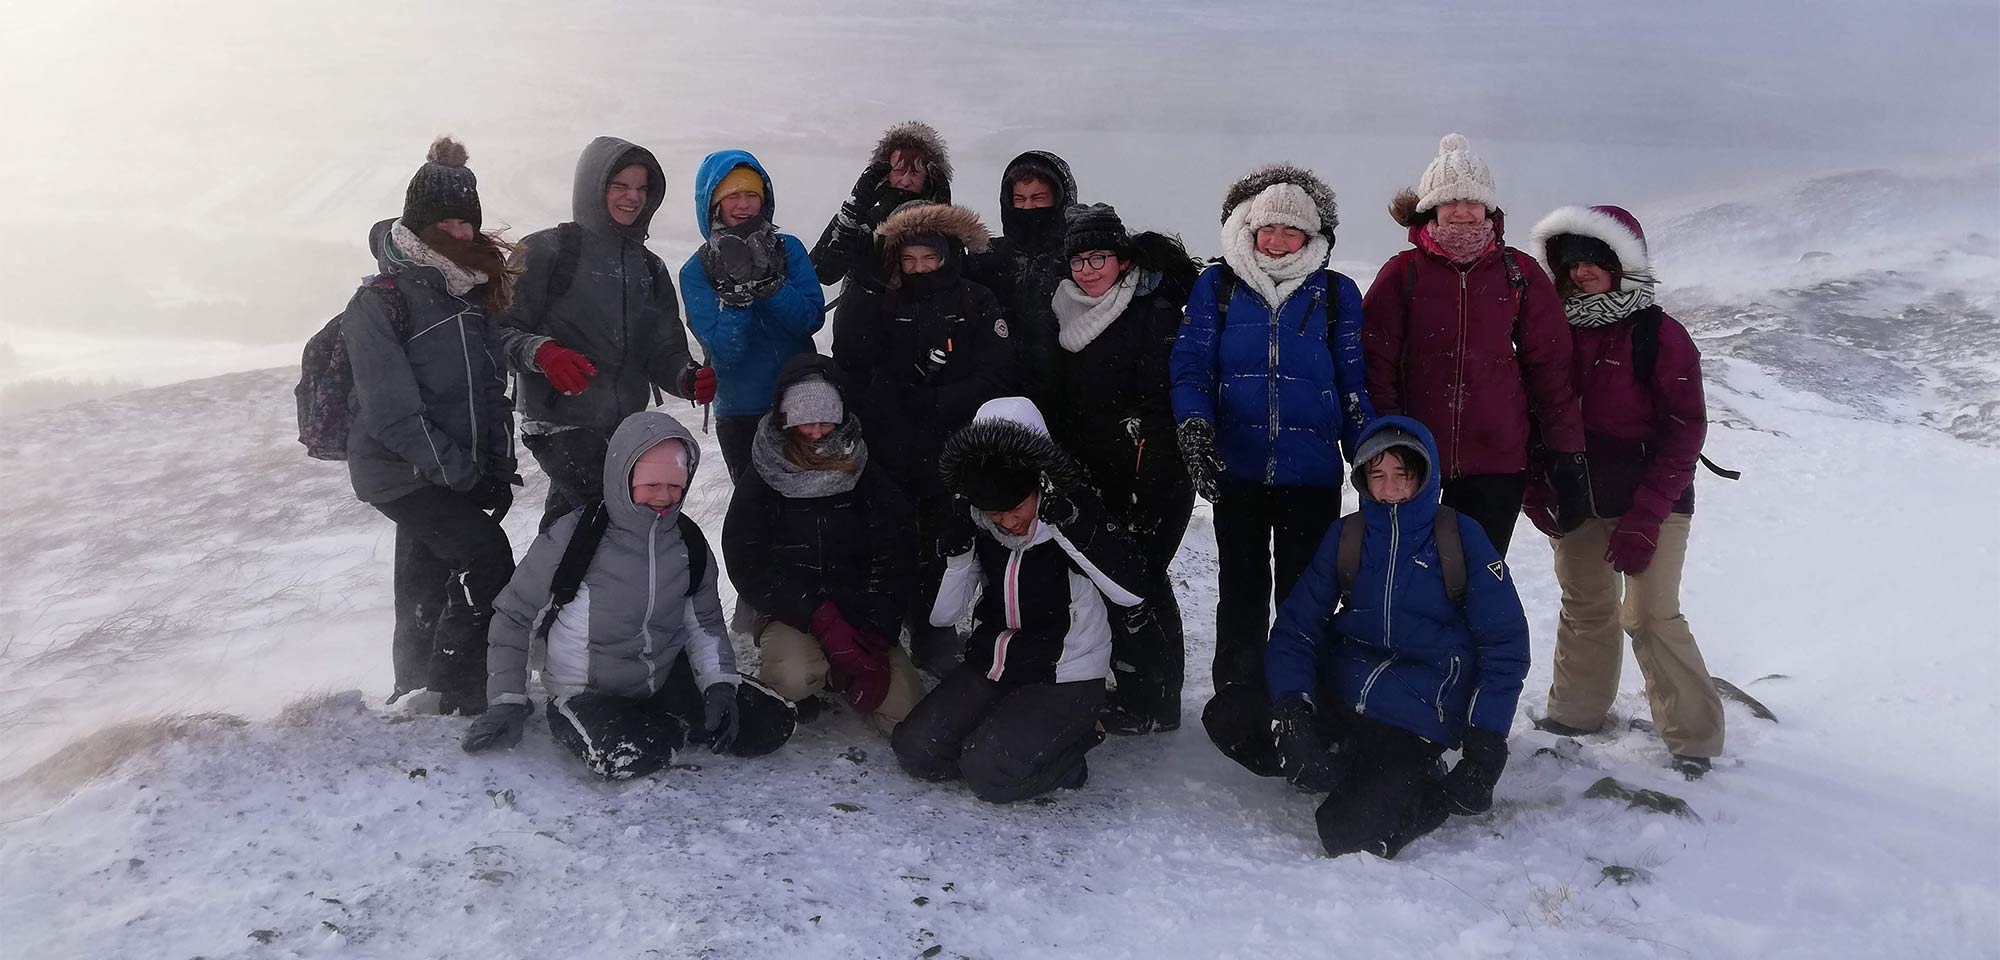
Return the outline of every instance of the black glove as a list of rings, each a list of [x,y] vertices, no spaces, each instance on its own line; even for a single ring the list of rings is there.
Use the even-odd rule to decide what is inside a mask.
[[[462,740],[462,749],[468,753],[478,753],[493,747],[510,748],[519,744],[532,708],[528,704],[514,703],[501,703],[489,706],[484,713],[474,719]]]
[[[1281,769],[1288,781],[1301,789],[1316,792],[1328,792],[1339,786],[1346,773],[1344,759],[1331,751],[1319,734],[1313,707],[1303,696],[1288,696],[1272,708],[1272,730],[1281,758]]]
[[[1082,513],[1076,500],[1070,496],[1060,492],[1043,491],[1040,496],[1038,511],[1038,518],[1042,521],[1060,528],[1066,527],[1076,521]]]
[[[736,685],[725,681],[719,681],[708,686],[703,694],[705,727],[708,732],[710,750],[715,753],[721,753],[730,748],[738,736],[740,723]]]
[[[1596,514],[1590,483],[1586,453],[1580,452],[1567,453],[1551,452],[1547,466],[1549,478],[1557,497],[1556,518],[1559,529],[1564,533],[1572,532]]]
[[[973,549],[978,531],[971,517],[969,502],[962,497],[954,497],[947,510],[937,542],[938,556],[945,558],[959,556]]]
[[[855,183],[850,193],[855,213],[866,213],[874,207],[880,198],[887,183],[890,167],[886,161],[874,161],[867,166]]]
[[[517,474],[509,477],[495,476],[488,476],[466,494],[478,509],[491,512],[496,521],[504,518],[513,501],[513,484],[521,482]]]
[[[1463,738],[1461,758],[1440,783],[1440,790],[1452,812],[1467,815],[1483,813],[1491,809],[1493,800],[1492,791],[1507,763],[1508,749],[1506,737],[1475,727],[1468,727]]]
[[[1218,498],[1217,482],[1222,468],[1214,443],[1213,426],[1202,418],[1192,418],[1178,424],[1177,436],[1183,459],[1198,493],[1213,504]]]
[[[743,307],[771,294],[784,285],[786,262],[781,239],[771,224],[760,217],[742,224],[713,232],[697,253],[712,286],[723,304],[734,307]]]

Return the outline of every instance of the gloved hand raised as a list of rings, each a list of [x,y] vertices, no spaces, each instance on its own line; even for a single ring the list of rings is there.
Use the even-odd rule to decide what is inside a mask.
[[[970,502],[962,497],[954,497],[944,517],[937,542],[938,556],[948,559],[968,553],[974,548],[977,535],[977,528],[972,519]]]
[[[1273,706],[1272,730],[1281,758],[1281,768],[1288,781],[1301,789],[1316,792],[1328,792],[1338,787],[1346,772],[1346,759],[1332,752],[1319,734],[1314,709],[1311,703],[1299,696],[1290,696]]]
[[[891,167],[886,161],[874,161],[867,166],[855,183],[851,192],[851,201],[857,214],[865,213],[872,209],[879,200],[886,185]]]
[[[719,681],[708,686],[704,692],[704,725],[709,735],[709,747],[713,753],[722,753],[731,747],[738,735],[740,721],[736,685],[725,681]]]
[[[1461,758],[1440,784],[1441,791],[1453,812],[1468,815],[1483,813],[1491,809],[1493,790],[1509,758],[1506,737],[1475,727],[1468,727],[1463,738]]]
[[[500,703],[490,705],[483,714],[474,719],[462,740],[462,749],[468,753],[478,753],[493,747],[510,748],[519,744],[532,708],[528,704]]]
[[[564,395],[573,396],[583,392],[597,372],[593,364],[584,356],[553,341],[549,341],[541,345],[535,352],[534,361],[552,387]]]
[[[1191,418],[1178,424],[1177,436],[1183,459],[1198,493],[1212,503],[1218,501],[1218,481],[1223,469],[1215,447],[1213,427],[1208,421],[1200,418]]]
[[[760,217],[735,226],[714,231],[709,239],[697,252],[712,287],[725,306],[744,307],[773,293],[783,285],[787,265],[781,238],[771,224]]]

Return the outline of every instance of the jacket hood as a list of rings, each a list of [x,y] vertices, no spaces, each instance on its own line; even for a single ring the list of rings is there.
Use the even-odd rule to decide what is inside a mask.
[[[768,173],[751,153],[737,148],[710,153],[699,165],[695,179],[694,196],[695,214],[700,232],[704,239],[709,238],[712,227],[711,216],[712,194],[723,178],[739,166],[751,168],[762,179],[765,193],[763,215],[765,220],[775,224],[775,195],[771,179]]]
[[[1080,467],[1050,438],[1044,417],[1032,401],[1022,396],[991,399],[981,406],[970,423],[956,432],[945,444],[937,462],[947,488],[962,496],[970,486],[1001,474],[1037,476],[1040,490],[1070,490],[1083,481]]]
[[[391,237],[391,232],[398,219],[393,218],[377,222],[370,228],[368,244],[370,251],[376,259],[377,273],[385,277],[399,277],[409,280],[424,282],[443,290],[446,280],[437,268],[404,258],[395,250]]]
[[[947,147],[941,135],[930,125],[916,121],[907,121],[890,127],[883,134],[870,154],[871,163],[888,164],[893,153],[898,150],[914,150],[925,155],[927,167],[924,197],[939,203],[949,203],[951,198],[950,187],[953,174]]]
[[[1070,167],[1064,159],[1051,152],[1039,150],[1028,150],[1011,159],[1004,169],[1000,185],[1000,208],[1004,210],[1012,207],[1011,185],[1024,168],[1049,182],[1061,192],[1054,205],[1059,208],[1075,205],[1077,201],[1077,186]]]
[[[960,242],[968,253],[985,253],[990,247],[990,233],[976,213],[966,208],[949,204],[912,202],[901,207],[876,228],[875,233],[885,255],[892,258],[900,253],[901,247],[912,238],[925,235],[940,235]]]
[[[1433,436],[1423,424],[1411,418],[1400,416],[1383,416],[1369,423],[1362,431],[1354,459],[1350,479],[1359,496],[1364,514],[1385,512],[1388,507],[1370,496],[1366,480],[1366,464],[1391,447],[1401,447],[1419,452],[1426,465],[1423,482],[1414,498],[1400,506],[1409,517],[1406,522],[1428,523],[1441,503],[1440,461]]]
[[[685,505],[685,495],[693,490],[701,451],[692,434],[675,417],[656,411],[632,413],[617,427],[608,444],[603,481],[603,494],[614,524],[645,526],[651,524],[655,517],[674,522]],[[679,440],[687,451],[687,484],[682,502],[662,515],[632,501],[630,486],[631,475],[638,460],[645,452],[667,440]]]
[[[1031,149],[1016,156],[1004,169],[1000,184],[999,210],[1003,234],[1022,252],[1042,252],[1058,255],[1063,242],[1067,213],[1077,205],[1077,190],[1074,178],[1066,161],[1050,152]],[[1023,174],[1047,181],[1058,193],[1051,207],[1031,210],[1015,209],[1012,204],[1012,184]]]
[[[1530,234],[1529,251],[1547,267],[1551,276],[1559,276],[1553,246],[1565,234],[1592,238],[1605,243],[1620,260],[1621,290],[1635,290],[1646,284],[1643,280],[1634,280],[1634,274],[1650,278],[1653,274],[1648,250],[1641,226],[1635,217],[1623,208],[1607,205],[1592,206],[1568,206],[1553,211],[1536,224]]]
[[[666,181],[663,169],[650,151],[618,137],[600,136],[590,142],[579,157],[573,181],[572,214],[574,221],[589,232],[642,242],[648,235],[652,218],[664,200]],[[609,183],[618,171],[634,163],[644,165],[648,172],[648,191],[646,205],[631,226],[620,225],[612,220],[605,199]]]
[[[1313,201],[1321,220],[1320,232],[1331,244],[1335,239],[1338,217],[1335,195],[1329,186],[1309,170],[1288,163],[1279,163],[1258,168],[1234,183],[1225,196],[1220,221],[1226,222],[1236,208],[1256,197],[1267,188],[1278,183],[1292,183],[1302,188]]]

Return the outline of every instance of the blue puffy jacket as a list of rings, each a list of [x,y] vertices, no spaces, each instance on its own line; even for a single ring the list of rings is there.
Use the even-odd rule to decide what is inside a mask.
[[[678,274],[688,327],[695,333],[717,375],[716,413],[721,416],[752,416],[769,412],[776,375],[791,356],[816,351],[811,337],[823,324],[824,295],[805,246],[795,236],[780,234],[787,260],[785,285],[779,290],[745,308],[722,305],[697,254],[689,257]],[[753,155],[744,150],[724,150],[709,154],[699,166],[695,182],[695,213],[704,239],[710,234],[710,197],[721,180],[737,166],[747,166],[764,180],[766,218],[774,218],[775,199],[769,175]]]
[[[1504,736],[1510,727],[1530,655],[1527,625],[1510,573],[1479,525],[1468,516],[1457,517],[1467,574],[1463,605],[1454,604],[1447,594],[1433,537],[1434,520],[1441,501],[1437,451],[1430,432],[1415,420],[1393,415],[1376,420],[1365,430],[1356,455],[1360,464],[1392,445],[1420,449],[1428,465],[1424,485],[1415,498],[1400,505],[1381,504],[1367,495],[1362,465],[1354,469],[1354,485],[1363,492],[1359,520],[1366,525],[1360,566],[1353,581],[1349,603],[1338,610],[1337,553],[1341,526],[1355,519],[1346,517],[1330,526],[1312,564],[1282,604],[1266,650],[1266,678],[1272,702],[1298,694],[1316,702],[1336,697],[1347,708],[1447,747],[1458,746],[1467,724]]]
[[[1337,487],[1341,481],[1342,453],[1352,451],[1363,426],[1374,416],[1365,387],[1361,295],[1352,279],[1324,270],[1310,277],[1274,312],[1249,285],[1236,282],[1224,325],[1218,323],[1217,296],[1223,265],[1208,266],[1195,284],[1170,361],[1173,411],[1177,422],[1200,417],[1213,425],[1224,474],[1233,479],[1267,485]],[[1329,293],[1328,276],[1337,277],[1337,288]],[[1327,308],[1335,310],[1332,324],[1328,323]]]

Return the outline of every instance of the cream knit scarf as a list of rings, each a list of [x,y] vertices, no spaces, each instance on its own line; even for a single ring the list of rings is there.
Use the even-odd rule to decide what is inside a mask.
[[[1311,235],[1307,244],[1292,254],[1277,258],[1266,257],[1255,249],[1255,232],[1247,223],[1250,201],[1245,201],[1234,209],[1221,228],[1221,241],[1224,261],[1235,273],[1241,282],[1258,294],[1275,311],[1314,273],[1324,268],[1328,261],[1330,246],[1324,235],[1316,233]]]
[[[1062,279],[1052,299],[1052,307],[1059,324],[1059,342],[1064,349],[1072,353],[1079,352],[1087,346],[1126,310],[1134,297],[1142,271],[1132,266],[1123,277],[1102,295],[1094,298],[1084,294],[1073,279]]]

